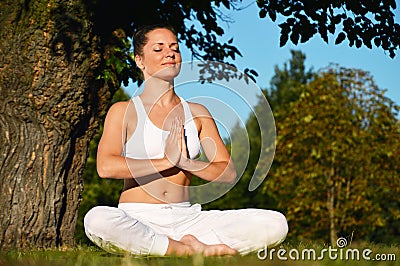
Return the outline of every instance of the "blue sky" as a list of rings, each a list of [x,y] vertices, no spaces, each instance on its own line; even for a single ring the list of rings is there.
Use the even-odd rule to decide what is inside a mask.
[[[294,45],[289,42],[283,47],[279,47],[280,28],[268,18],[262,19],[258,18],[258,8],[254,3],[246,9],[229,13],[235,22],[228,25],[224,24],[226,36],[234,38],[234,43],[239,49],[243,56],[234,61],[238,68],[241,69],[248,67],[255,69],[258,73],[257,83],[261,88],[265,88],[269,86],[269,82],[274,73],[274,68],[276,65],[281,66],[291,58],[290,49],[300,50],[307,55],[306,66],[312,67],[316,70],[327,66],[331,63],[336,63],[343,67],[356,68],[362,69],[370,72],[375,79],[376,83],[380,88],[388,90],[386,95],[400,106],[400,51],[398,51],[396,56],[393,60],[389,56],[383,49],[377,48],[369,49],[365,47],[361,48],[349,47],[347,41],[335,46],[333,37],[328,45],[317,35],[304,44]],[[397,5],[396,14],[396,21],[400,23],[400,1],[396,0]],[[244,3],[250,3],[253,1],[244,1]]]
[[[231,17],[234,23],[228,23],[220,22],[225,31],[225,40],[234,38],[233,44],[239,49],[243,56],[236,59],[233,63],[241,70],[247,67],[254,69],[258,72],[257,85],[262,88],[268,87],[276,65],[281,66],[291,58],[290,49],[301,50],[307,56],[306,63],[307,67],[312,67],[316,70],[327,66],[331,63],[336,63],[342,66],[352,68],[359,68],[370,72],[379,87],[383,89],[387,89],[387,96],[400,105],[400,51],[398,51],[395,58],[391,59],[387,53],[380,48],[369,49],[364,47],[358,49],[354,47],[349,47],[346,39],[341,45],[334,45],[334,40],[332,37],[328,45],[317,35],[304,44],[294,45],[289,42],[283,47],[279,47],[279,41],[280,29],[277,23],[270,22],[270,18],[260,19],[258,15],[258,8],[253,1],[243,1],[242,5],[245,6],[250,4],[250,6],[240,11],[232,11],[228,10],[224,13]],[[396,0],[397,5],[396,14],[396,21],[400,24],[400,0]],[[183,49],[183,60],[190,61],[190,54]],[[132,91],[132,88],[127,90]]]

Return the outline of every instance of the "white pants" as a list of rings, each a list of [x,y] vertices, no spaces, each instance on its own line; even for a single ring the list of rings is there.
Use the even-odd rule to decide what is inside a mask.
[[[86,234],[92,242],[111,253],[129,253],[137,255],[165,255],[169,242],[168,237],[178,241],[185,235],[189,234],[193,235],[205,244],[225,244],[235,249],[242,255],[269,246],[277,245],[285,239],[288,229],[286,218],[280,213],[275,211],[259,209],[219,210],[202,211],[199,204],[192,205],[188,202],[169,204],[125,203],[120,203],[117,208],[113,207],[99,206],[93,208],[85,215],[84,224]]]

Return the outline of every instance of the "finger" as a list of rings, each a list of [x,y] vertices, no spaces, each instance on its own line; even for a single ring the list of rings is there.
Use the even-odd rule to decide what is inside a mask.
[[[170,133],[171,141],[172,145],[176,146],[174,147],[178,146],[178,149],[180,145],[179,144],[180,139],[179,138],[180,135],[178,134],[180,133],[179,128],[179,123],[178,119],[175,118],[173,121],[172,125],[172,129]]]
[[[181,138],[182,130],[182,122],[180,118],[178,116],[177,121],[177,132],[176,136],[178,144],[178,147],[181,152],[182,146]]]
[[[170,142],[170,141],[172,137],[173,131],[173,121],[170,126],[168,135],[166,140],[168,141],[166,142]]]
[[[180,131],[182,127],[183,123],[181,118],[179,117],[177,117],[177,126],[179,129],[179,134],[180,132]]]
[[[180,122],[179,117],[177,118],[175,118],[175,137],[178,141],[179,138],[180,132]]]
[[[176,138],[177,130],[177,123],[176,119],[174,119],[171,124],[170,136],[172,139]]]

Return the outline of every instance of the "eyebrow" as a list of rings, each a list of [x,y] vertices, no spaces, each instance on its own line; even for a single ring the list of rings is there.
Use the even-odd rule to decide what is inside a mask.
[[[157,43],[152,44],[154,45],[163,45],[166,43],[159,42]],[[173,43],[171,43],[170,46],[177,45],[179,45],[179,43],[175,42]]]

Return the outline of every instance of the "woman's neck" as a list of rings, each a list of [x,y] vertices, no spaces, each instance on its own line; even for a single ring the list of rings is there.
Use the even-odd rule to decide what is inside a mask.
[[[146,103],[156,104],[162,106],[168,106],[178,98],[174,90],[174,85],[173,81],[171,82],[159,79],[153,78],[149,78],[151,79],[146,80],[144,84],[144,89],[141,95],[142,101]]]

